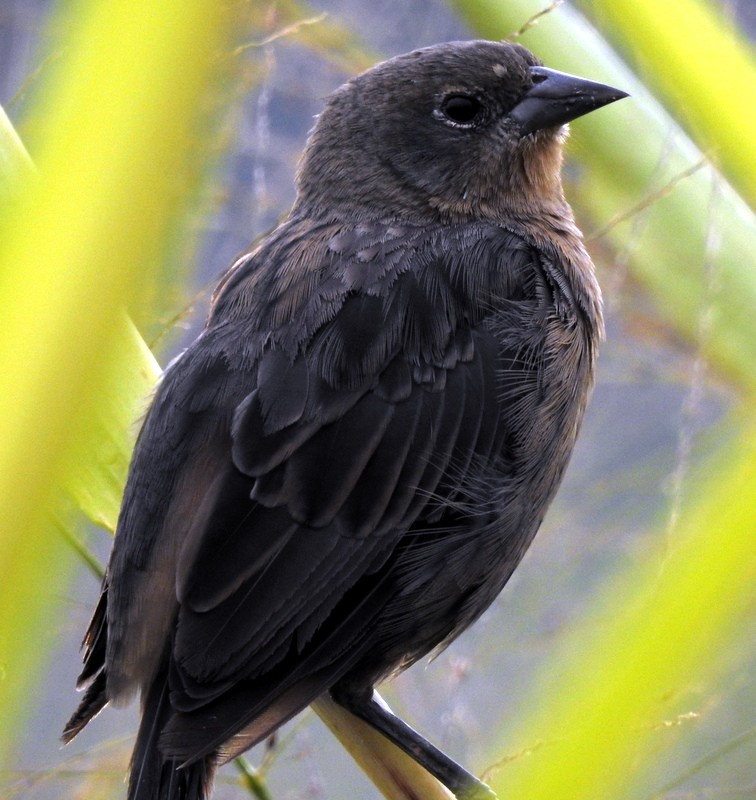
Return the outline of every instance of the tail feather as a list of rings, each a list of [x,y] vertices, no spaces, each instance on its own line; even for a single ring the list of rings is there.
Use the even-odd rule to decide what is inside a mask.
[[[89,686],[79,706],[65,726],[61,739],[64,744],[68,744],[86,725],[92,718],[98,714],[107,703],[106,688],[106,673],[102,670]]]
[[[99,600],[82,645],[84,652],[84,668],[77,682],[77,689],[86,691],[78,707],[67,723],[61,737],[64,744],[68,744],[107,703],[107,678],[105,666],[105,641],[107,637],[107,579],[105,579]]]
[[[132,757],[127,800],[208,800],[217,764],[215,753],[210,754],[189,764],[184,764],[185,759],[164,757],[159,748],[160,734],[172,714],[166,676],[162,674],[157,676],[144,702],[142,719]]]

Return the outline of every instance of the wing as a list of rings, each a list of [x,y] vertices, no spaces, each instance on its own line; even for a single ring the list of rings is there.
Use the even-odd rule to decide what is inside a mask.
[[[487,321],[494,307],[526,308],[530,319],[538,317],[533,292],[535,253],[516,236],[481,226],[449,233],[365,224],[358,229],[326,228],[278,237],[231,273],[220,289],[206,333],[169,372],[141,434],[110,570],[108,682],[113,689],[145,682],[168,657],[172,715],[160,740],[166,754],[192,760],[220,748],[231,756],[263,738],[334,683],[374,645],[370,626],[395,594],[395,553],[409,530],[449,526],[438,508],[477,470],[514,446],[506,411],[537,386],[540,337],[533,325],[502,348],[502,336]]]

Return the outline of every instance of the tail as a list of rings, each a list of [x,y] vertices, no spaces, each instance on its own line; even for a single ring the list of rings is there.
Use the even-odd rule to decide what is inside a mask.
[[[166,675],[162,672],[156,678],[144,702],[141,722],[132,757],[127,800],[208,800],[217,764],[215,755],[211,754],[184,766],[184,758],[164,758],[159,749],[160,735],[171,715]]]
[[[84,667],[77,681],[77,690],[87,689],[77,709],[66,724],[61,738],[64,744],[68,744],[87,724],[95,716],[104,708],[108,701],[107,692],[107,681],[105,665],[105,653],[107,633],[106,609],[107,605],[107,577],[103,582],[100,598],[82,644],[84,651]]]

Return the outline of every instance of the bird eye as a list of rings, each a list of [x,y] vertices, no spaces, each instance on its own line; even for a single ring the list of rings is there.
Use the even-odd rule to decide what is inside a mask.
[[[454,94],[445,98],[441,106],[441,110],[446,119],[459,125],[470,126],[480,121],[484,110],[483,106],[478,99],[470,95],[458,94]]]

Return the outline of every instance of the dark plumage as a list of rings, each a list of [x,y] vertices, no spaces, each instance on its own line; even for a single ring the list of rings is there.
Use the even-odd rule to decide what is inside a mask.
[[[544,69],[530,52],[517,45],[477,41],[438,45],[390,60],[349,82],[332,95],[313,132],[298,175],[298,198],[287,220],[231,268],[218,287],[204,332],[165,373],[136,445],[103,594],[85,641],[84,700],[63,734],[69,741],[105,703],[122,704],[140,691],[144,713],[133,758],[129,799],[205,799],[215,766],[262,740],[325,691],[406,748],[421,744],[371,702],[373,685],[455,638],[485,610],[507,581],[534,536],[564,472],[587,401],[602,326],[599,289],[559,182],[564,122],[625,95],[619,91]],[[462,797],[485,789],[439,753],[420,760]]]

